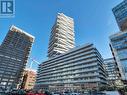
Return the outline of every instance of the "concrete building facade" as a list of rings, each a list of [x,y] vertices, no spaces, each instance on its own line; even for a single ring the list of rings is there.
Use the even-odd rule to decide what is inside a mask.
[[[13,25],[12,24],[11,28],[10,28],[8,33],[5,38],[0,47],[0,87],[4,88],[5,89],[17,88],[20,85],[23,72],[28,60],[29,55],[31,50],[32,44],[34,42],[34,38],[33,36],[18,28]]]
[[[41,64],[40,65],[38,71],[35,88],[38,89],[44,89],[52,91],[79,91],[89,89],[99,89],[99,87],[106,85],[106,73],[103,66],[103,59],[98,51],[93,45],[94,44],[85,44],[85,45],[74,48],[69,51],[65,53],[49,59]]]
[[[48,53],[48,57],[53,57],[60,54],[64,53],[72,48],[74,48],[75,43],[74,34],[74,22],[72,18],[67,16],[62,13],[58,13],[55,23],[52,28],[52,29],[49,42]]]

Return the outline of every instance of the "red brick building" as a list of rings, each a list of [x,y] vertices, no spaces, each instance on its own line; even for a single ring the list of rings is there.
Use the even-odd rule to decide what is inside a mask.
[[[36,77],[36,72],[35,71],[30,69],[26,69],[24,73],[23,80],[21,88],[26,89],[33,89],[34,85],[35,85]]]

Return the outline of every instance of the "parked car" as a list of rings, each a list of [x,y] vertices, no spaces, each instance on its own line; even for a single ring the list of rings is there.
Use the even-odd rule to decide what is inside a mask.
[[[50,94],[55,95],[60,95],[60,93],[58,92],[53,92]]]
[[[80,93],[70,93],[70,95],[80,95]]]
[[[70,95],[72,93],[68,92],[64,92],[61,94],[66,95]]]

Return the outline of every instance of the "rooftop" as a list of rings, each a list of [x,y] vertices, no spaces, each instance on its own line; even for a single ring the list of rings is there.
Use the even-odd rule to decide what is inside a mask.
[[[15,29],[19,31],[17,32],[20,32],[32,38],[33,38],[34,41],[35,37],[28,33],[17,27],[13,25],[10,27],[10,31],[11,30]]]

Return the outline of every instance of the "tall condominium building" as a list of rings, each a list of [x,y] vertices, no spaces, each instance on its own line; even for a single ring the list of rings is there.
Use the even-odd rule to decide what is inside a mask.
[[[67,16],[62,13],[58,13],[55,23],[52,28],[51,34],[49,42],[48,53],[48,57],[50,57],[48,58],[53,57],[60,54],[64,53],[72,48],[74,48],[75,41],[74,36],[74,23],[73,19]]]
[[[113,8],[113,12],[115,16],[116,20],[121,31],[127,30],[127,0],[124,0],[123,2],[119,4],[115,7]]]
[[[105,69],[108,77],[107,78],[108,84],[112,86],[116,85],[114,86],[120,86],[121,84],[121,75],[119,71],[118,65],[117,64],[113,58],[107,58],[109,59],[104,59]]]
[[[25,69],[23,76],[23,79],[21,88],[26,89],[28,90],[33,89],[34,85],[35,85],[36,77],[36,71],[35,71],[31,69]]]
[[[34,41],[34,37],[31,35],[16,27],[12,25],[10,29],[9,30],[9,31],[0,47],[0,87],[7,89],[16,88],[21,82],[22,73],[23,73],[25,67],[28,60],[29,55],[31,50],[32,44]]]
[[[102,86],[105,85],[106,85],[106,76],[105,71],[103,65],[103,60],[100,54],[97,49],[92,45],[94,44],[85,44],[85,45],[74,48],[67,52],[58,56],[51,58],[39,65],[39,67],[36,81],[35,88],[38,89],[47,89],[53,91],[67,91],[65,90],[79,91],[89,89],[97,89]]]
[[[119,32],[110,36],[110,45],[112,53],[118,65],[121,75],[123,80],[127,79],[127,74],[126,76],[127,72],[126,70],[127,66],[127,31],[123,31],[125,32]]]
[[[114,34],[109,37],[110,39],[110,44],[111,50],[115,60],[117,63],[121,74],[122,80],[126,80],[127,78],[127,74],[126,76],[127,72],[127,68],[126,70],[127,66],[127,0],[124,0],[124,1],[115,7],[113,8],[113,12],[115,16],[117,22],[120,29],[120,32]]]

